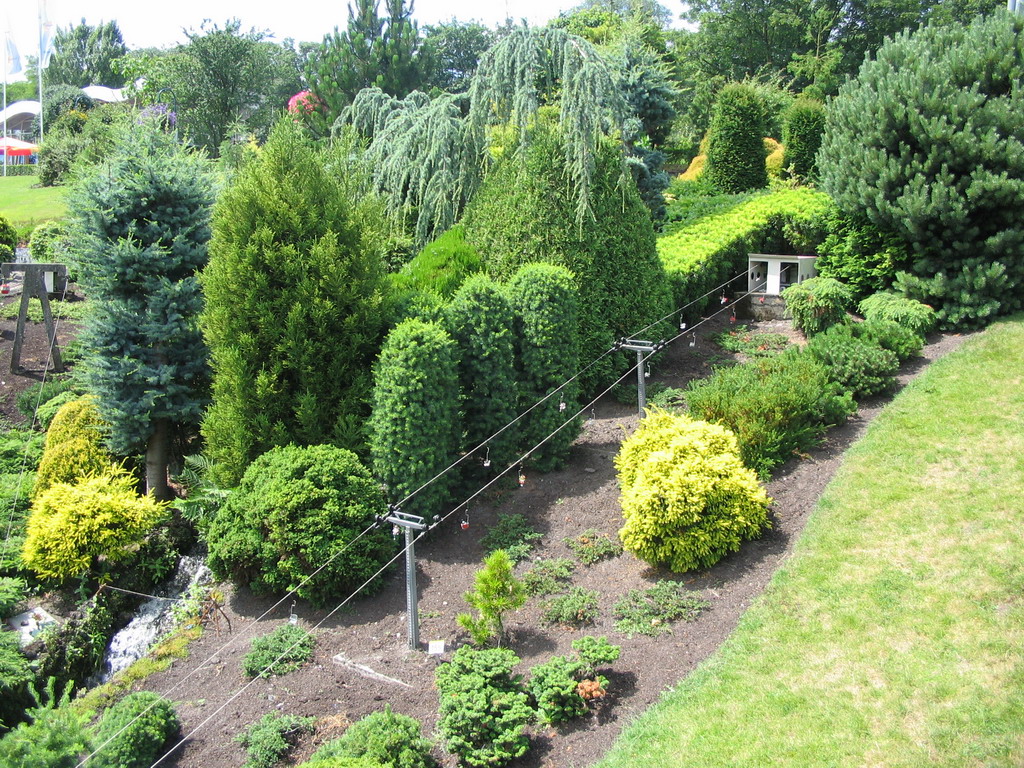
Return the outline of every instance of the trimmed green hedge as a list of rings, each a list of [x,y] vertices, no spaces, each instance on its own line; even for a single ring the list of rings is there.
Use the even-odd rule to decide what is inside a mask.
[[[781,246],[780,240],[794,240],[803,227],[813,226],[827,209],[828,198],[824,193],[806,188],[784,190],[756,197],[721,213],[702,218],[659,239],[658,251],[677,303],[683,304],[746,269],[748,253]],[[746,283],[739,279],[735,284],[745,290]]]

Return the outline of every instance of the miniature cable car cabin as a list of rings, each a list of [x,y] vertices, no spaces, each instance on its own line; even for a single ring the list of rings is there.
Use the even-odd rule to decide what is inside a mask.
[[[778,296],[785,288],[816,276],[816,256],[798,255],[748,254],[748,291],[754,296]]]

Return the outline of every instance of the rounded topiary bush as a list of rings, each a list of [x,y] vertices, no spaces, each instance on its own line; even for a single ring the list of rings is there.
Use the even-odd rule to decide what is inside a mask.
[[[832,278],[816,277],[788,287],[781,294],[786,306],[786,314],[792,318],[796,327],[808,337],[821,332],[844,320],[853,300],[853,295],[848,286]]]
[[[708,135],[707,162],[701,177],[717,191],[724,193],[735,193],[766,187],[768,183],[765,161],[766,155],[764,143],[764,105],[756,87],[745,83],[730,83],[721,90],[714,105]]]
[[[883,319],[870,319],[860,323],[856,323],[852,325],[854,335],[895,354],[901,363],[919,354],[923,347],[924,341],[923,337],[914,331],[894,321]]]
[[[7,218],[0,214],[0,259],[7,261],[13,260],[18,241],[17,231]]]
[[[300,584],[296,594],[318,604],[349,593],[370,578],[391,556],[395,548],[390,534],[378,528],[352,542],[387,509],[380,487],[353,452],[330,446],[287,446],[275,448],[260,456],[245,472],[240,485],[214,517],[207,534],[210,567],[218,578],[230,578],[260,594],[284,592]],[[304,583],[305,579],[322,566],[316,576]]]
[[[816,156],[821,144],[825,125],[826,112],[823,104],[817,100],[806,98],[798,98],[787,110],[784,117],[783,143],[784,149],[783,167],[795,176],[804,179],[813,178],[816,174]]]
[[[934,329],[937,320],[935,310],[927,304],[890,292],[878,292],[864,299],[859,305],[859,310],[866,320],[886,320],[895,322],[922,336]]]
[[[999,11],[976,19],[969,25],[932,25],[888,39],[831,101],[819,161],[822,185],[845,214],[863,213],[876,227],[893,232],[910,246],[911,262],[895,281],[903,293],[935,306],[942,327],[979,324],[1024,307],[1024,225],[1020,213],[1024,208],[1024,85],[1024,17]]]
[[[105,712],[95,731],[93,741],[98,750],[88,763],[97,768],[148,768],[163,754],[168,743],[180,730],[180,723],[172,702],[153,692],[139,691],[127,695]]]
[[[431,754],[432,743],[422,736],[420,722],[410,717],[396,713],[387,705],[383,711],[373,713],[352,724],[341,737],[326,744],[315,752],[311,758],[311,763],[346,758],[363,758],[373,763],[390,768],[432,768],[438,764]]]
[[[43,263],[62,263],[66,261],[71,242],[70,230],[67,223],[60,221],[49,221],[38,225],[32,232],[29,242],[29,252],[33,261]]]
[[[615,461],[622,490],[621,502],[625,524],[619,533],[624,547],[644,561],[679,572],[710,566],[727,554],[738,550],[742,541],[757,537],[768,525],[768,498],[755,473],[743,466],[735,436],[724,427],[653,409],[642,421],[639,429],[623,443]]]

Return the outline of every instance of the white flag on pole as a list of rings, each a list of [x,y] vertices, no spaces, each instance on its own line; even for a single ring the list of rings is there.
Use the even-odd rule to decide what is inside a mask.
[[[54,51],[53,46],[54,26],[53,22],[49,20],[46,10],[46,0],[40,0],[39,7],[40,39],[40,63],[39,67],[40,71],[46,68]]]
[[[5,71],[7,75],[17,75],[23,71],[20,56],[16,46],[9,34],[4,37],[6,37],[5,54]]]

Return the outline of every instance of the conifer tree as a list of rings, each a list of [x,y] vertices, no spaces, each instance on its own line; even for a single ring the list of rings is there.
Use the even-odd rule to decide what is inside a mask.
[[[386,484],[390,501],[397,504],[447,467],[457,457],[461,434],[459,415],[458,354],[455,343],[447,332],[437,324],[410,318],[396,326],[387,337],[374,370],[373,408],[370,420],[370,447],[375,475]],[[429,518],[449,511],[450,494],[456,475],[449,471],[421,490],[402,506],[403,511]]]
[[[444,325],[458,346],[461,414],[464,429],[462,450],[472,450],[512,421],[517,413],[517,396],[514,335],[515,331],[515,315],[505,291],[485,275],[468,277],[445,308]],[[486,460],[491,463],[482,476],[491,478],[515,459],[515,426],[488,442],[486,447],[473,457],[466,474],[482,474],[471,470]]]
[[[379,0],[355,0],[348,5],[349,18],[346,31],[342,33],[337,28],[324,38],[319,50],[311,57],[306,75],[313,92],[328,108],[329,123],[341,113],[361,89],[374,87],[394,96],[403,97],[418,87],[422,79],[421,68],[418,55],[420,44],[418,29],[412,20],[413,4],[400,0],[386,0],[387,17],[379,16]]]
[[[100,415],[110,426],[109,448],[120,456],[145,450],[147,490],[161,499],[171,496],[166,474],[173,438],[194,433],[208,399],[209,378],[206,348],[197,322],[203,303],[196,272],[206,264],[213,185],[206,161],[188,152],[153,123],[133,126],[124,134],[109,160],[96,166],[73,190],[68,203],[77,227],[76,260],[80,266],[80,279],[92,302],[83,337],[86,386],[96,397]]]
[[[765,164],[763,104],[755,87],[747,83],[731,83],[723,88],[715,102],[708,134],[707,162],[704,177],[713,188],[722,193],[735,193],[766,187],[768,182]]]
[[[784,151],[783,168],[789,170],[800,179],[813,179],[817,176],[816,156],[821,144],[825,125],[825,109],[822,103],[814,99],[800,98],[795,101],[785,113],[783,136]]]
[[[578,385],[572,382],[553,395],[554,390],[576,374],[578,362],[578,292],[572,275],[565,267],[541,263],[523,265],[513,276],[508,285],[510,300],[517,313],[516,330],[520,408],[525,411],[550,394],[545,402],[529,411],[518,424],[520,452],[532,451],[528,461],[542,471],[553,470],[565,462],[569,447],[579,432],[579,424],[564,427],[550,439],[546,439],[578,410]]]
[[[216,464],[215,477],[223,486],[237,483],[248,464],[271,447],[291,443],[309,445],[325,443],[358,450],[365,446],[364,426],[371,383],[369,369],[383,334],[383,282],[380,250],[383,213],[376,199],[361,190],[359,173],[347,163],[345,147],[325,156],[287,117],[278,123],[258,157],[240,169],[215,210],[210,263],[202,277],[208,304],[201,320],[211,351],[213,374],[213,402],[202,424],[209,455]]]

